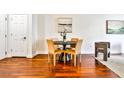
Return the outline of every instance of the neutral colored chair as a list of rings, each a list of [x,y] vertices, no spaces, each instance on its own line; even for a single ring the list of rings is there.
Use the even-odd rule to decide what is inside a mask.
[[[48,39],[47,41],[48,47],[48,62],[50,58],[50,55],[53,55],[54,63],[54,67],[56,64],[56,55],[59,54],[63,53],[64,51],[65,50],[60,50],[55,48],[54,43],[52,39]]]
[[[71,56],[74,56],[74,66],[76,66],[77,62],[76,57],[77,59],[77,55],[80,55],[80,63],[81,61],[81,48],[83,40],[78,40],[77,44],[76,45],[75,50],[71,49],[65,50],[64,54],[65,53],[71,54]]]
[[[95,57],[97,57],[99,52],[103,53],[103,60],[106,61],[107,61],[107,58],[110,57],[110,42],[95,42]]]

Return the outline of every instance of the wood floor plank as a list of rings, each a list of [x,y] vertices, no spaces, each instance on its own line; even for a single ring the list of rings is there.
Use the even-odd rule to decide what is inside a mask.
[[[74,67],[73,64],[73,60],[72,62],[68,62],[65,64],[62,62],[57,62],[56,66],[55,67],[51,64],[52,62],[52,60],[50,61],[51,63],[48,63],[47,55],[37,55],[37,56],[31,59],[25,58],[8,58],[1,60],[0,61],[0,77],[3,78],[118,78],[120,77],[104,65],[97,61],[91,56],[93,55],[82,55],[81,59],[82,59],[81,63],[78,63],[77,67]]]

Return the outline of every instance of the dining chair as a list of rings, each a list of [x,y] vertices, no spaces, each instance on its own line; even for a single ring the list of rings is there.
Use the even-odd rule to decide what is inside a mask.
[[[56,63],[56,55],[59,54],[63,53],[64,51],[65,50],[56,49],[54,45],[54,43],[52,39],[47,39],[48,49],[48,63],[49,61],[51,53],[53,55],[54,65],[55,67]]]
[[[81,48],[83,40],[78,40],[77,44],[76,45],[75,50],[71,49],[65,50],[64,54],[65,53],[71,54],[71,56],[74,56],[74,66],[76,66],[77,62],[77,61],[76,59],[78,54],[80,57],[80,63],[81,61]]]

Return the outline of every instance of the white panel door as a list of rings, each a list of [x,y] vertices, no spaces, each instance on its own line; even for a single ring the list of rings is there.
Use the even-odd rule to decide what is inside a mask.
[[[13,56],[17,56],[21,57],[25,56],[23,57],[27,56],[27,15],[10,15],[9,18],[10,22],[9,25],[10,23],[11,38],[11,55]]]
[[[5,50],[6,52],[6,36],[5,38],[6,32],[6,15],[0,15],[0,59],[2,59],[6,57]]]

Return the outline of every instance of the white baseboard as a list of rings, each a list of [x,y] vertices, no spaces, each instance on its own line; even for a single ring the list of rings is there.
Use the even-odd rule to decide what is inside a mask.
[[[1,60],[5,58],[7,57],[0,57],[0,61]]]
[[[37,51],[37,54],[48,54],[48,51]]]

